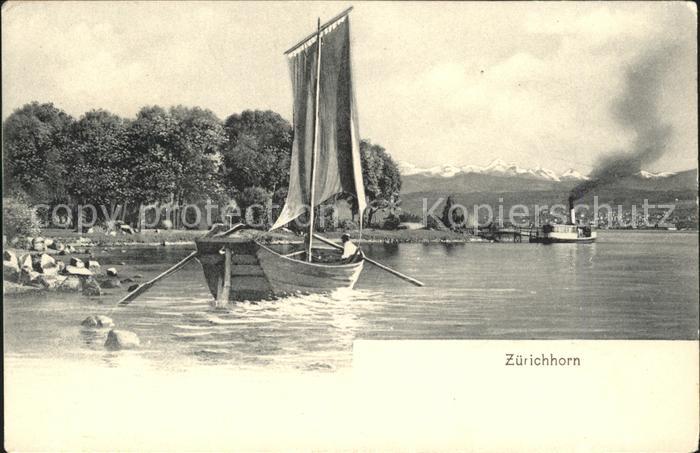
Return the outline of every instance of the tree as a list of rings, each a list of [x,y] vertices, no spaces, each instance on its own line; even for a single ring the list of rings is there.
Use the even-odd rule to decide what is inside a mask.
[[[176,188],[176,178],[181,169],[176,167],[170,142],[171,138],[171,133],[174,128],[172,118],[163,108],[156,106],[143,107],[139,112],[135,120],[130,123],[127,132],[127,145],[129,149],[128,165],[131,170],[132,198],[136,204],[155,202],[164,200],[174,193]]]
[[[460,207],[452,208],[455,204],[452,196],[448,196],[443,209],[441,220],[445,226],[451,229],[455,229],[461,226],[464,226],[465,219],[463,209]]]
[[[222,149],[222,176],[224,186],[232,193],[240,195],[247,187],[258,186],[274,193],[281,188],[286,188],[288,184],[292,141],[292,126],[278,114],[271,111],[247,110],[239,114],[233,114],[226,119],[224,126],[227,140]]]
[[[190,108],[182,106],[171,107],[169,112],[172,122],[172,128],[170,142],[172,149],[172,156],[176,170],[175,177],[175,183],[178,190],[176,197],[179,202],[196,201],[213,196],[218,191],[220,182],[218,175],[221,159],[220,149],[227,140],[220,120],[213,112],[196,107]]]
[[[400,173],[397,165],[383,147],[368,140],[361,140],[360,147],[363,179],[368,208],[366,225],[371,225],[374,214],[380,209],[397,207],[400,203],[399,198],[401,183]]]
[[[266,218],[267,206],[272,196],[271,193],[263,188],[256,186],[251,186],[243,190],[239,198],[240,207],[247,222],[249,219],[251,224],[262,226],[266,226],[270,223],[271,219]],[[251,209],[251,213],[247,211]]]
[[[34,202],[48,203],[62,201],[66,197],[64,156],[68,147],[67,143],[69,130],[74,120],[71,116],[49,103],[32,102],[14,111],[3,123],[3,189],[6,193],[12,191],[22,191],[28,194]]]
[[[74,201],[99,205],[122,203],[130,197],[133,183],[129,166],[129,151],[127,147],[127,123],[120,117],[104,110],[93,110],[82,116],[71,128],[70,139],[70,150],[66,155],[66,163],[69,170],[68,189]]]

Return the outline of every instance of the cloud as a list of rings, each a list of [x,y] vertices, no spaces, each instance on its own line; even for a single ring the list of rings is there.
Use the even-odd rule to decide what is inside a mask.
[[[564,14],[552,14],[547,10],[529,14],[523,25],[525,37],[535,35],[558,42],[553,51],[538,54],[524,46],[485,67],[475,67],[471,61],[449,61],[426,68],[422,73],[396,76],[388,85],[391,99],[397,99],[411,92],[411,109],[394,109],[412,133],[393,144],[398,147],[417,151],[407,159],[421,165],[435,164],[426,148],[440,149],[440,160],[456,165],[474,164],[483,165],[496,156],[523,164],[540,163],[560,170],[572,166],[584,171],[591,170],[600,154],[614,148],[627,148],[635,138],[635,133],[615,122],[611,102],[623,90],[626,67],[650,46],[655,45],[674,22],[656,9],[635,12],[612,10],[605,4],[583,14],[572,8]],[[694,104],[691,84],[686,80],[667,101],[663,116],[687,123]],[[675,70],[694,80],[693,62],[679,62]],[[680,127],[675,129],[688,135],[680,141],[687,144],[698,131],[690,122],[691,129]],[[694,153],[676,148],[675,156],[686,155],[685,161],[679,164],[687,168]],[[665,92],[668,96],[674,88],[666,80]],[[671,161],[661,162],[667,168]]]
[[[396,158],[426,167],[439,164],[484,165],[496,156],[521,165],[539,163],[559,171],[573,166],[582,171],[589,170],[599,154],[612,147],[625,148],[635,137],[613,120],[609,103],[623,90],[624,68],[652,43],[672,38],[679,47],[679,57],[662,86],[659,112],[675,128],[667,156],[653,170],[679,170],[695,164],[697,144],[695,10],[682,3],[518,3],[367,3],[357,4],[352,17],[354,67],[362,135],[384,145]],[[315,16],[330,17],[337,13],[338,3],[271,3],[66,2],[20,2],[3,10],[3,118],[27,101],[51,101],[75,116],[94,108],[104,108],[125,116],[133,116],[143,104],[171,105],[181,103],[209,108],[222,117],[246,108],[271,108],[291,119],[291,91],[283,51],[313,28]]]

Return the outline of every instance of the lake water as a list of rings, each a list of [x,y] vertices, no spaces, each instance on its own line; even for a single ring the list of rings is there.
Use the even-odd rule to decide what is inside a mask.
[[[334,370],[351,367],[353,340],[360,339],[698,339],[698,237],[696,233],[601,231],[596,244],[495,244],[489,243],[364,245],[367,255],[423,281],[427,285],[419,289],[366,264],[355,290],[326,295],[296,297],[270,302],[240,303],[223,310],[210,307],[212,296],[206,288],[200,265],[195,261],[126,307],[115,307],[115,302],[127,292],[125,288],[108,290],[99,298],[53,293],[4,297],[5,363],[20,365],[48,358],[111,367],[137,359],[159,369],[175,370],[209,366],[237,369]],[[151,248],[114,250],[96,256],[103,266],[116,265],[122,278],[141,273],[148,280],[192,251],[187,247]],[[107,330],[83,329],[79,323],[90,314],[110,315],[118,328],[137,332],[143,346],[137,351],[109,352],[104,347]]]

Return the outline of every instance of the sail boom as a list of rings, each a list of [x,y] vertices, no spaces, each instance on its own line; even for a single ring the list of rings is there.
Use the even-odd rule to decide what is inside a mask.
[[[334,23],[347,15],[352,11],[353,7],[352,6],[347,9],[336,16],[324,24],[320,26],[320,29],[310,34],[304,38],[298,43],[291,47],[291,48],[284,52],[284,55],[287,55],[293,52],[305,44],[310,40],[315,38]]]

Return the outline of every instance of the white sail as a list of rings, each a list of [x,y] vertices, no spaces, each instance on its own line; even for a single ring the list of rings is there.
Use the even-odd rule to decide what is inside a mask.
[[[356,198],[360,214],[366,205],[361,167],[357,115],[352,79],[350,47],[350,17],[346,14],[322,27],[320,33],[321,49],[318,103],[317,147],[314,171],[314,208],[335,194],[348,193]],[[294,94],[293,130],[294,134],[291,160],[289,189],[283,210],[271,229],[276,229],[290,222],[308,210],[311,198],[311,170],[313,154],[314,123],[316,119],[315,105],[318,45],[316,33],[288,54],[289,64]]]

